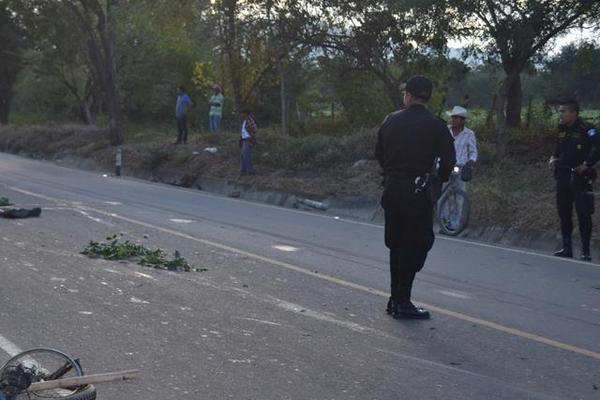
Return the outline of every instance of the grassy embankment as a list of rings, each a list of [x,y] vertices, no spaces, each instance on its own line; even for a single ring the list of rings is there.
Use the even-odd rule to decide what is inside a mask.
[[[470,186],[472,198],[472,224],[482,226],[500,226],[538,230],[556,230],[558,225],[554,201],[554,181],[546,163],[553,146],[553,123],[546,121],[512,133],[510,157],[494,161],[494,131],[486,128],[477,114],[471,122],[479,137],[480,159],[474,179]],[[273,130],[264,129],[261,134],[255,154],[255,163],[260,175],[244,180],[261,189],[283,191],[317,197],[353,194],[379,194],[379,170],[373,158],[376,130],[370,129],[335,135],[312,135],[301,137],[283,137]],[[126,133],[126,144],[123,148],[124,170],[145,171],[156,176],[178,174],[190,184],[200,175],[230,179],[237,179],[239,154],[237,134],[231,132],[216,134],[192,132],[187,146],[173,146],[175,135],[173,128],[155,129],[129,128]],[[0,150],[53,160],[75,158],[93,160],[98,167],[111,168],[114,158],[114,149],[109,147],[106,130],[75,125],[58,125],[54,126],[21,126],[0,128]],[[363,159],[371,160],[365,165],[353,167],[354,162]],[[204,151],[205,147],[217,147],[218,151],[214,155]],[[600,225],[599,212],[595,217],[595,237]]]

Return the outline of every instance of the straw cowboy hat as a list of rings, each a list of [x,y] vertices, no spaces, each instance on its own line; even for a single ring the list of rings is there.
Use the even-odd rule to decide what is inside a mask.
[[[452,110],[446,113],[451,117],[455,117],[453,116],[460,117],[465,118],[465,119],[469,117],[469,113],[468,110],[460,106],[454,106]]]

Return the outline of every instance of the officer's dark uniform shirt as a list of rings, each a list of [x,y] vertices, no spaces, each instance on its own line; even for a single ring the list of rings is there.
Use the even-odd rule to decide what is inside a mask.
[[[554,157],[558,158],[558,166],[561,167],[575,168],[585,162],[588,166],[592,166],[600,160],[600,132],[584,121],[578,118],[576,122],[571,126],[559,125],[559,136],[555,150]]]
[[[453,140],[444,121],[433,114],[424,105],[414,104],[407,109],[395,112],[387,116],[379,131],[375,155],[386,177],[411,179],[431,172],[435,161],[439,156],[440,160],[438,175],[442,181],[447,181],[455,162],[455,152]]]

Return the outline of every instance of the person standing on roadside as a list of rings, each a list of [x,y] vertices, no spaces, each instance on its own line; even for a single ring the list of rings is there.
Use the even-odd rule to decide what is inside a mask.
[[[223,109],[224,97],[220,86],[216,84],[213,87],[213,93],[210,99],[209,122],[209,132],[219,132],[220,130]]]
[[[443,182],[447,181],[456,161],[453,141],[445,122],[430,112],[426,105],[432,94],[434,84],[425,76],[414,76],[407,81],[404,88],[404,110],[395,112],[386,117],[379,131],[375,154],[384,174],[384,190],[381,202],[385,213],[385,243],[389,250],[389,260],[391,280],[391,293],[386,312],[397,319],[430,319],[429,311],[416,307],[411,301],[412,288],[416,273],[423,268],[427,255],[434,243],[433,222],[433,205],[437,199],[430,187],[432,183],[431,171],[439,158],[438,178]]]
[[[477,142],[475,132],[466,127],[466,122],[469,116],[468,110],[460,106],[455,106],[451,111],[447,113],[451,118],[448,127],[449,131],[453,138],[456,156],[456,165],[458,169],[456,176],[451,178],[447,184],[458,190],[466,191],[467,182],[472,176],[472,170],[478,158]],[[452,213],[451,217],[447,215],[442,217],[450,220],[448,225],[454,229],[459,226],[461,217],[460,213]],[[453,205],[459,210],[463,210],[462,198],[456,199],[449,199],[458,203]]]
[[[187,113],[192,102],[185,89],[183,86],[179,86],[177,94],[176,107],[176,118],[177,122],[178,136],[177,140],[175,144],[187,143],[188,130],[187,125]]]
[[[241,150],[241,157],[240,176],[251,175],[256,175],[252,160],[252,154],[253,148],[256,144],[257,130],[257,126],[251,114],[251,110],[247,108],[240,109],[240,115],[242,119],[240,144]]]
[[[590,245],[592,229],[592,215],[594,211],[594,197],[592,185],[597,176],[594,166],[600,159],[600,132],[579,117],[579,103],[574,100],[565,100],[560,103],[559,108],[560,121],[558,137],[555,151],[549,162],[550,167],[554,169],[554,173],[557,184],[556,189],[557,208],[560,220],[563,248],[553,254],[558,257],[573,258],[572,243],[572,232],[573,228],[572,217],[573,203],[578,218],[582,252],[581,259],[585,261],[591,261]]]

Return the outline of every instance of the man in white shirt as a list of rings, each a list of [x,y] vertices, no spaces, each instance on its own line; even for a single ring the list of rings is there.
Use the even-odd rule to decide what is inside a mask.
[[[454,140],[456,156],[456,165],[459,169],[458,173],[452,177],[448,183],[454,185],[454,189],[466,191],[466,182],[461,179],[462,171],[464,167],[472,168],[473,164],[477,161],[478,155],[475,133],[470,129],[465,126],[469,115],[468,110],[460,106],[455,106],[451,111],[447,113],[451,118],[450,125],[448,125],[449,131]],[[460,215],[454,213],[451,222],[451,226],[458,227]],[[461,210],[462,204],[455,205]]]
[[[475,163],[478,157],[477,144],[475,134],[472,130],[466,127],[466,121],[468,117],[468,110],[460,106],[456,106],[448,113],[451,118],[451,122],[448,127],[455,141],[456,161],[456,165],[462,169],[467,164],[471,165]]]

